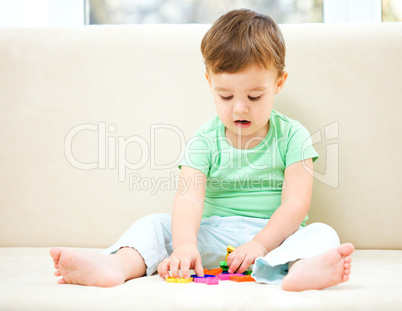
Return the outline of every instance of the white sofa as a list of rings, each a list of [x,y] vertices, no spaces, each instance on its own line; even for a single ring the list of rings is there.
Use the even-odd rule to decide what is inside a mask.
[[[343,242],[352,242],[356,247],[350,281],[322,291],[286,292],[275,286],[253,283],[222,282],[217,286],[198,284],[169,284],[157,275],[133,280],[115,288],[100,288],[58,284],[49,252],[50,247],[61,246],[99,250],[110,245],[136,220],[151,213],[170,212],[179,170],[176,165],[185,143],[199,126],[215,116],[214,106],[204,74],[204,68],[199,46],[208,25],[91,26],[80,28],[0,30],[0,310],[381,310],[402,310],[402,246],[401,149],[402,23],[396,24],[345,25],[310,24],[281,26],[287,43],[287,67],[289,78],[282,93],[276,97],[275,109],[301,121],[311,132],[316,148],[321,155],[315,166],[315,182],[309,222],[324,222],[335,228]]]

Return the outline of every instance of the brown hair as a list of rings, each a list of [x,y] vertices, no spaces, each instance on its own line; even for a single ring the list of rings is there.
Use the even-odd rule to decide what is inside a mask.
[[[233,10],[220,17],[207,32],[204,36],[201,45],[201,49],[207,69],[211,69],[215,73],[234,73],[243,69],[252,64],[257,64],[266,69],[274,65],[280,75],[285,67],[285,55],[286,49],[284,40],[281,32],[278,26],[272,18],[247,9],[241,9],[239,10]]]

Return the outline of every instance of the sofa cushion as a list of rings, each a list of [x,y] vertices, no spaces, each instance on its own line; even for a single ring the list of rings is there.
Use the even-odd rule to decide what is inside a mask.
[[[204,67],[200,51],[200,42],[209,25],[127,25],[123,26],[91,26],[78,28],[36,29],[0,29],[0,125],[0,190],[0,246],[41,246],[58,245],[82,247],[108,247],[138,218],[156,212],[170,212],[174,198],[175,179],[180,172],[174,164],[179,157],[184,144],[196,129],[215,115],[214,106],[204,75]],[[310,214],[311,220],[329,224],[338,232],[342,241],[355,243],[356,248],[373,248],[402,249],[402,239],[400,187],[402,175],[400,161],[401,145],[395,136],[402,132],[402,111],[400,87],[402,83],[402,22],[366,25],[329,25],[323,24],[281,25],[287,45],[287,67],[289,77],[283,90],[275,100],[274,108],[305,125],[311,133],[320,157],[315,163],[315,181]],[[164,183],[154,191],[150,182]],[[82,164],[77,166],[72,157]]]
[[[349,310],[397,310],[402,304],[401,290],[402,286],[402,251],[394,250],[357,250],[353,256],[351,279],[347,282],[325,290],[314,290],[302,292],[285,292],[276,285],[259,284],[254,282],[239,283],[230,281],[223,281],[218,285],[207,285],[198,283],[184,284],[174,284],[168,283],[158,275],[132,280],[114,288],[100,288],[75,285],[57,285],[57,279],[53,274],[53,263],[49,253],[49,248],[0,248],[0,310],[154,310]],[[99,249],[85,249],[92,251],[99,251]]]

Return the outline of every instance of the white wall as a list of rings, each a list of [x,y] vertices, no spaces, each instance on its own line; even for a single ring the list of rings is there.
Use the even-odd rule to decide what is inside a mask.
[[[85,0],[0,0],[0,28],[27,27],[55,27],[78,26],[84,25],[86,21]]]

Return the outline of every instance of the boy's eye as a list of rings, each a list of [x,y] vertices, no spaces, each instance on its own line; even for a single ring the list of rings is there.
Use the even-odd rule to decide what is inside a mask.
[[[260,99],[261,97],[262,96],[254,97],[248,96],[249,100],[254,101],[256,101]]]
[[[225,97],[221,95],[220,94],[221,99],[225,101],[228,101],[232,99],[233,97],[234,96],[229,96]]]

